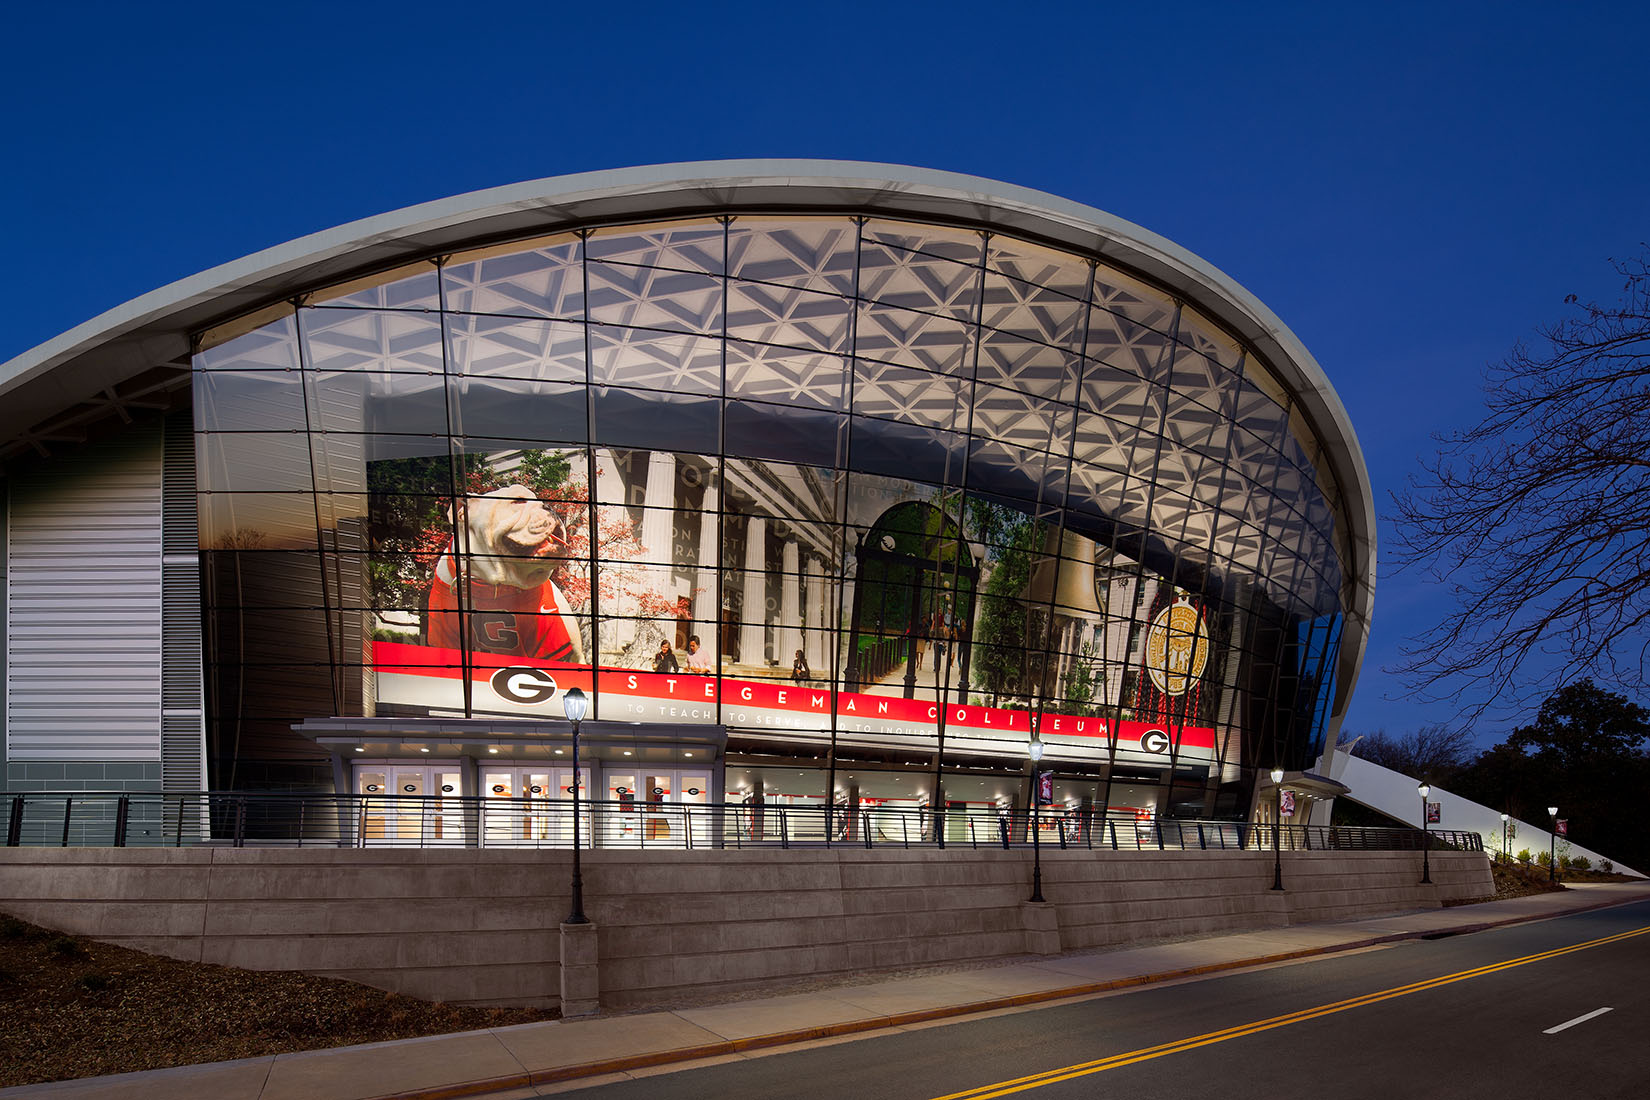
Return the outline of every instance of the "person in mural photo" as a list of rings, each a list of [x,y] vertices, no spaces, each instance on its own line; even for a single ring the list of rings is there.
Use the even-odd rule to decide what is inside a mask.
[[[934,668],[937,673],[943,668],[947,673],[951,669],[951,660],[948,654],[947,644],[950,630],[947,611],[935,610],[929,623],[929,633],[934,649]]]
[[[707,658],[702,650],[699,635],[689,635],[684,655],[685,671],[690,674],[708,674],[712,671]]]
[[[675,674],[679,672],[679,664],[669,641],[663,641],[653,660],[653,669],[654,673]]]
[[[462,500],[453,508],[454,529],[463,531],[469,574],[467,616],[459,616],[457,545],[451,541],[436,563],[428,598],[427,644],[450,649],[460,648],[460,618],[468,619],[470,644],[475,651],[572,663],[585,662],[579,626],[567,613],[568,601],[550,577],[568,550],[564,524],[528,486],[515,484]]]
[[[811,672],[802,649],[797,649],[795,653],[792,669],[792,680],[799,684],[809,681],[811,677]]]

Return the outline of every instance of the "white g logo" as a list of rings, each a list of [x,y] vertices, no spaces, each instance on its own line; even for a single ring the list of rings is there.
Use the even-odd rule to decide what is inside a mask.
[[[556,694],[557,685],[551,674],[541,669],[519,666],[500,668],[490,679],[490,684],[495,693],[508,701],[528,705],[535,705],[547,702]]]

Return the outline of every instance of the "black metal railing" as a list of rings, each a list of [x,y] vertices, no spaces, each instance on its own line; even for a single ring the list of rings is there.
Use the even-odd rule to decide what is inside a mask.
[[[681,804],[597,801],[580,803],[582,844],[587,848],[670,849],[769,847],[1022,847],[1037,841],[1050,849],[1125,850],[1413,850],[1482,850],[1482,837],[1476,832],[1432,831],[1429,839],[1416,829],[1286,825],[1100,814],[1059,809],[1003,810],[992,807],[949,808],[942,814],[919,808],[797,806],[772,803]],[[572,802],[522,798],[350,795],[264,792],[140,793],[12,793],[3,794],[6,846],[179,847],[196,845],[457,848],[571,848],[573,835]]]

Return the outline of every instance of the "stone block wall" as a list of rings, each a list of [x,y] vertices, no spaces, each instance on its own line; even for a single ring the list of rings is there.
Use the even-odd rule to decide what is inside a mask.
[[[598,852],[586,865],[586,910],[599,927],[603,1004],[626,1006],[653,1003],[688,990],[702,993],[786,979],[1018,955],[1026,950],[1020,907],[1028,889],[1029,865],[1019,852],[962,849],[874,851],[850,848],[829,850],[765,850],[673,852]]]
[[[893,850],[837,849],[588,852],[584,858],[586,912],[597,927],[600,1002],[608,1008],[633,1007],[810,977],[1004,958],[1058,948],[1068,952],[1137,941],[1389,913],[1494,893],[1483,853],[1434,852],[1431,886],[1419,886],[1419,852],[1292,852],[1283,854],[1284,893],[1272,892],[1272,855],[1261,851],[1044,851],[1044,909],[1027,908],[1032,853],[997,849]],[[179,958],[258,969],[295,969],[348,979],[433,1000],[554,1006],[560,998],[559,924],[569,912],[570,851],[206,848],[0,848],[0,909],[43,925]]]
[[[39,924],[166,956],[257,970],[298,970],[355,981],[429,1000],[554,1006],[559,999],[558,923],[569,912],[567,853],[227,848],[165,848],[0,849],[0,909]]]

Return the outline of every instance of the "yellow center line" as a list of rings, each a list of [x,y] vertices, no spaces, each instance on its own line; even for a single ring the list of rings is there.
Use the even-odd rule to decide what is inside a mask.
[[[1650,925],[1635,930],[1413,983],[1408,985],[1343,1000],[1192,1037],[941,1096],[934,1100],[987,1100],[1097,1073],[1357,1008],[1406,995],[1650,933]]]

